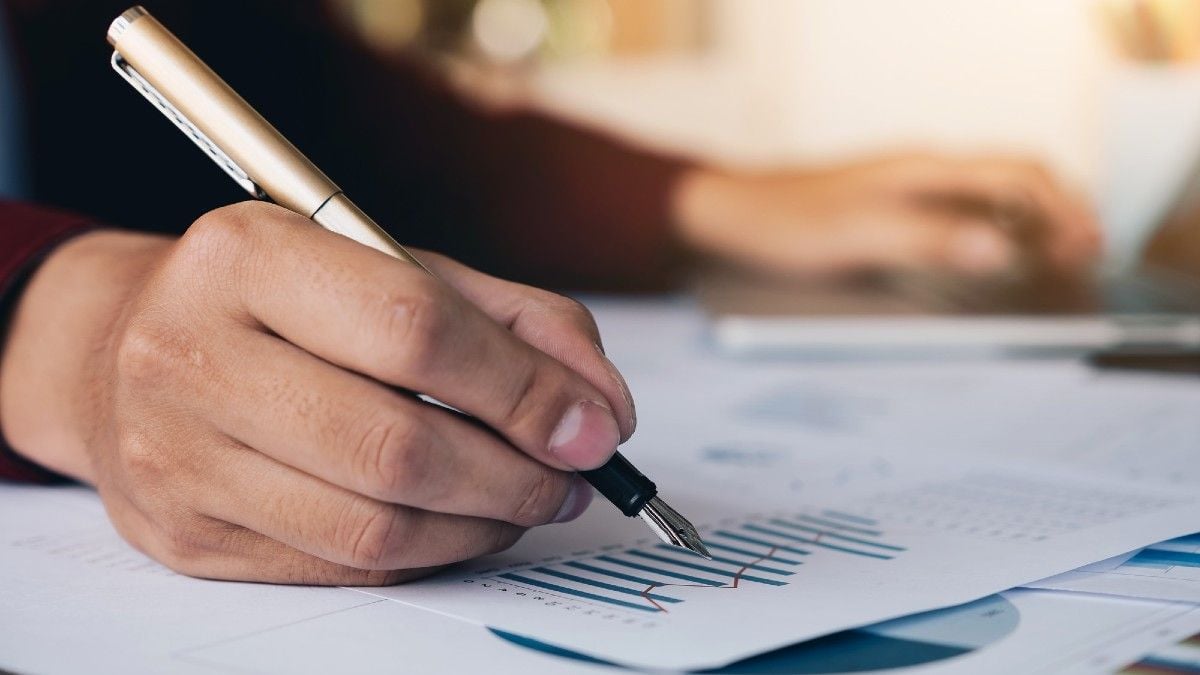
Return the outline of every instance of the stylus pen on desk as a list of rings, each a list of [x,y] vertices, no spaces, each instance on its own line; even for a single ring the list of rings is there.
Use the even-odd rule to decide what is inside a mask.
[[[342,191],[182,43],[143,8],[133,6],[110,24],[107,39],[114,49],[111,66],[182,131],[219,166],[254,197],[270,201],[309,218],[324,227],[391,256],[428,270],[349,200]],[[656,486],[618,452],[603,467],[580,474],[627,517],[639,516],[664,542],[710,557],[695,527],[657,496]]]

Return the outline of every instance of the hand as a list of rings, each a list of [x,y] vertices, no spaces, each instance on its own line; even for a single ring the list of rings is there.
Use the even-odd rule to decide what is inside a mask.
[[[589,503],[592,489],[572,472],[602,465],[635,427],[631,399],[621,376],[602,354],[596,326],[586,310],[566,298],[482,275],[431,253],[418,254],[439,278],[346,239],[276,206],[248,203],[215,210],[198,220],[180,240],[116,232],[87,234],[63,246],[41,267],[20,301],[0,372],[0,419],[13,446],[35,461],[95,484],[117,529],[132,544],[177,571],[194,576],[268,582],[359,585],[397,583],[446,564],[507,548],[530,526],[576,518]],[[424,393],[474,418],[417,399],[405,390]]]
[[[1100,243],[1097,221],[1085,203],[1062,187],[1044,168],[1032,162],[993,158],[960,159],[916,154],[893,156],[816,171],[754,175],[696,170],[684,178],[676,194],[675,207],[681,238],[699,252],[772,272],[821,275],[930,268],[982,275],[1008,271],[1024,261],[1064,271],[1079,270],[1096,256]]]

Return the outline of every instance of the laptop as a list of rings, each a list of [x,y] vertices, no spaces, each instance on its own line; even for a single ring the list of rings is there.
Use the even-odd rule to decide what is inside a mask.
[[[732,270],[707,270],[697,278],[697,293],[713,318],[714,339],[719,349],[734,355],[886,356],[1007,355],[1071,355],[1114,351],[1132,354],[1200,354],[1200,166],[1198,162],[1135,259],[1135,263],[1119,271],[1102,271],[1074,277],[1034,272],[1002,279],[972,279],[936,273],[884,275],[839,282],[817,283],[788,282]]]

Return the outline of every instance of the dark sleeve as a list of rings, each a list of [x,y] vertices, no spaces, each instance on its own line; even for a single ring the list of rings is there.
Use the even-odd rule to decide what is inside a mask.
[[[87,219],[73,214],[39,208],[24,204],[0,200],[0,339],[6,334],[7,322],[23,288],[38,263],[58,244],[70,237],[92,227]],[[48,483],[60,481],[60,477],[33,464],[15,454],[0,437],[0,480]]]
[[[465,100],[425,70],[411,62],[382,62],[349,47],[354,65],[347,67],[363,76],[349,79],[346,100],[370,103],[351,107],[357,117],[343,128],[354,128],[359,146],[371,149],[355,157],[356,167],[343,167],[350,177],[342,187],[386,223],[408,225],[397,232],[402,241],[443,251],[487,272],[530,283],[570,289],[639,291],[664,289],[675,281],[679,256],[671,232],[671,192],[685,164],[679,160],[635,148],[605,134],[526,111],[493,112]]]

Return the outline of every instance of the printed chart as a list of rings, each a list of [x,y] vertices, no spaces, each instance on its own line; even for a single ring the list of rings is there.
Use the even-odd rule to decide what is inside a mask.
[[[903,553],[906,547],[887,541],[876,520],[832,510],[823,510],[818,513],[768,518],[717,528],[704,535],[713,558],[709,561],[675,547],[662,544],[631,548],[616,548],[592,556],[465,578],[463,583],[478,584],[556,607],[568,603],[584,603],[595,608],[587,611],[622,610],[651,614],[666,613],[686,600],[670,590],[674,588],[736,589],[748,583],[772,588],[786,586],[801,569],[809,555],[827,553],[886,561]]]
[[[1103,561],[1029,585],[1033,588],[1101,593],[1151,599],[1200,603],[1200,534],[1194,534],[1153,545],[1135,553]]]

